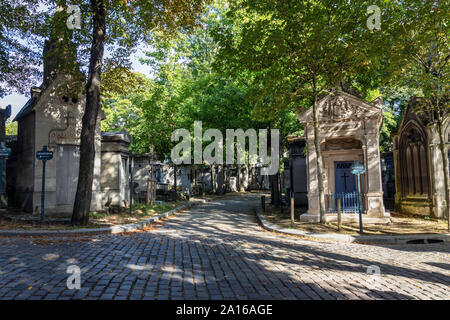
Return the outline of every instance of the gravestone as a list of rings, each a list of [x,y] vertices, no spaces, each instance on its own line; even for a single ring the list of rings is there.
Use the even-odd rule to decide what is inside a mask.
[[[130,178],[129,174],[130,156],[129,147],[131,142],[131,138],[125,130],[120,132],[102,132],[101,167],[101,186],[103,198],[102,202],[104,206],[108,202],[108,206],[117,208],[124,207],[129,205],[129,184]]]
[[[395,187],[395,175],[393,153],[391,152],[381,154],[382,186],[383,184],[383,198],[386,209],[392,210],[394,209]]]
[[[285,163],[285,183],[287,196],[288,194],[289,196],[292,189],[294,196],[294,202],[296,207],[302,207],[307,206],[308,202],[307,195],[307,181],[306,158],[304,151],[306,144],[305,138],[299,137],[291,137],[293,136],[287,138],[289,150],[289,159]]]

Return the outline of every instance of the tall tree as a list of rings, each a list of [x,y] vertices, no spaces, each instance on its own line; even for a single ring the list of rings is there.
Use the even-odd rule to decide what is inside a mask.
[[[94,142],[95,131],[100,107],[100,93],[102,68],[105,46],[108,42],[116,47],[113,57],[120,61],[126,61],[131,49],[141,42],[147,39],[155,29],[170,31],[175,30],[179,27],[188,27],[195,24],[198,16],[202,11],[205,1],[201,0],[184,1],[180,0],[170,1],[166,0],[154,1],[134,0],[136,1],[120,0],[109,1],[101,0],[93,0],[87,1],[79,0],[72,3],[72,5],[79,5],[80,10],[88,20],[87,27],[83,26],[80,32],[74,34],[74,39],[82,44],[90,40],[90,48],[88,56],[88,73],[86,87],[86,105],[82,123],[79,176],[72,218],[72,225],[88,224],[92,192],[95,147]],[[90,37],[85,31],[91,30]],[[66,1],[56,1],[60,5]]]
[[[293,107],[300,112],[309,106],[313,108],[314,150],[316,157],[320,212],[320,221],[324,222],[325,204],[324,187],[322,174],[323,168],[319,137],[318,108],[319,96],[340,84],[344,78],[350,78],[360,72],[366,72],[372,68],[369,52],[362,47],[370,33],[366,26],[367,8],[365,1],[322,1],[312,0],[300,1],[233,0],[226,15],[227,26],[217,29],[216,36],[221,45],[221,60],[232,72],[243,68],[256,74],[255,79],[260,85],[255,87],[253,98],[262,113],[269,114],[278,109]]]
[[[394,79],[395,83],[419,90],[421,97],[420,102],[415,111],[419,113],[426,113],[437,127],[439,141],[438,145],[443,162],[442,171],[444,182],[446,202],[446,213],[448,220],[448,227],[450,231],[450,204],[448,150],[446,144],[445,119],[449,116],[450,110],[450,89],[449,73],[450,69],[449,31],[450,5],[449,1],[427,1],[410,0],[402,1],[398,8],[397,23],[391,25],[389,31],[392,36],[396,36],[396,42],[392,52],[393,58],[400,63],[396,65],[399,71],[398,76]]]
[[[15,92],[22,94],[28,94],[29,88],[37,82],[40,75],[39,67],[41,59],[42,38],[38,37],[45,35],[45,20],[47,16],[39,13],[39,0],[10,0],[0,2],[0,98],[8,94]]]

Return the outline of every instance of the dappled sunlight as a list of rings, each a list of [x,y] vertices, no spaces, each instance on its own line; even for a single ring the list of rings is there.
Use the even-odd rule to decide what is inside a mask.
[[[449,271],[448,266],[449,246],[444,244],[405,246],[380,246],[340,243],[315,242],[276,234],[264,231],[257,225],[251,212],[252,204],[258,201],[259,195],[245,195],[240,198],[209,202],[185,211],[163,222],[158,232],[152,231],[121,235],[102,235],[96,237],[96,241],[76,242],[67,241],[53,244],[56,248],[50,252],[59,254],[60,258],[44,261],[40,258],[48,254],[48,244],[40,243],[33,246],[33,253],[27,249],[28,244],[22,240],[7,240],[24,247],[25,256],[12,254],[0,239],[0,250],[6,253],[6,261],[0,260],[0,270],[5,271],[5,262],[16,256],[30,265],[27,269],[19,266],[16,270],[28,281],[37,281],[37,286],[42,280],[35,277],[42,272],[49,273],[49,277],[65,277],[65,269],[69,263],[79,265],[82,270],[83,285],[92,286],[98,281],[103,281],[106,285],[123,281],[141,292],[141,296],[148,294],[152,298],[158,298],[158,292],[169,292],[171,284],[177,288],[177,294],[186,294],[200,290],[219,296],[224,293],[231,298],[270,298],[283,297],[289,299],[415,299],[421,297],[423,287],[433,287],[443,296],[448,285]],[[380,267],[381,275],[372,287],[368,287],[369,280],[373,280],[366,271],[373,265]],[[46,263],[43,269],[34,264],[35,258]]]
[[[141,265],[127,264],[126,267],[134,271],[139,271],[152,270],[153,268],[153,266],[149,265]]]

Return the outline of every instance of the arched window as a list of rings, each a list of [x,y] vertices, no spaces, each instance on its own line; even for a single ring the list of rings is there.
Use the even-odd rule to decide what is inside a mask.
[[[422,186],[422,194],[426,195],[430,194],[429,185],[428,168],[427,164],[428,162],[426,157],[427,157],[426,151],[424,146],[420,144],[420,153],[419,151],[420,157],[421,178]]]
[[[426,134],[419,124],[414,121],[411,121],[405,125],[401,133],[399,143],[399,168],[401,188],[403,197],[413,194],[420,195],[430,195],[429,180],[429,174],[428,157],[426,141]]]
[[[414,176],[413,161],[412,150],[411,146],[407,146],[406,151],[406,162],[408,181],[408,186],[407,188],[408,194],[414,194],[415,192],[415,186],[414,188],[415,182]]]
[[[422,194],[421,177],[421,172],[419,164],[419,150],[417,144],[416,144],[412,146],[413,158],[413,166],[414,186],[414,193],[417,194]]]

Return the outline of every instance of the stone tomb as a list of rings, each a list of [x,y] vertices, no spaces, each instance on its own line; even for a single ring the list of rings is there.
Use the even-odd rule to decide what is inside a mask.
[[[125,130],[121,132],[102,132],[101,135],[102,139],[101,148],[101,185],[103,201],[103,204],[108,207],[126,207],[129,203],[129,160],[130,156],[129,147],[131,142],[131,138]]]
[[[394,208],[395,188],[395,172],[393,156],[393,152],[387,152],[382,154],[381,155],[381,160],[382,180],[382,184],[384,204],[386,209],[392,212]]]
[[[79,151],[81,128],[81,120],[84,112],[85,98],[83,94],[70,98],[62,94],[58,94],[57,85],[66,84],[71,85],[71,77],[64,75],[58,75],[49,85],[33,88],[31,92],[31,98],[13,120],[18,122],[17,167],[16,189],[14,202],[15,206],[27,212],[37,211],[40,206],[42,173],[42,161],[38,161],[35,154],[45,145],[54,153],[54,158],[46,163],[46,213],[67,213],[72,211],[77,185],[79,161]],[[100,210],[102,198],[100,184],[101,157],[100,122],[103,114],[101,113],[97,122],[95,141],[94,178],[93,182],[91,210]]]
[[[284,174],[286,193],[289,197],[292,189],[294,196],[294,202],[296,207],[305,207],[308,203],[307,196],[308,192],[307,185],[307,175],[306,156],[304,152],[307,143],[303,137],[288,137],[287,140],[289,151],[289,158],[284,163]]]
[[[417,214],[442,218],[446,216],[445,212],[446,208],[444,179],[443,178],[443,161],[439,145],[438,125],[434,123],[433,114],[427,113],[415,114],[414,109],[419,100],[414,98],[409,102],[397,132],[392,135],[395,173],[396,192],[395,197],[395,210],[402,213]],[[444,133],[446,151],[445,155],[449,160],[450,134],[450,113],[447,113],[444,119]],[[446,174],[450,174],[446,168]]]
[[[318,100],[320,147],[322,152],[323,164],[322,168],[327,207],[326,221],[336,220],[336,194],[347,197],[347,205],[343,204],[343,209],[353,214],[344,214],[342,219],[358,221],[357,197],[353,196],[356,192],[356,176],[351,173],[351,165],[357,161],[365,166],[367,172],[361,176],[361,188],[364,212],[363,222],[389,222],[389,215],[384,209],[381,177],[379,143],[379,133],[382,122],[382,103],[380,98],[370,103],[350,94],[340,91],[336,91]],[[300,221],[319,221],[320,217],[316,154],[315,152],[312,108],[299,115],[300,122],[304,125],[307,146],[308,212],[300,216]]]

